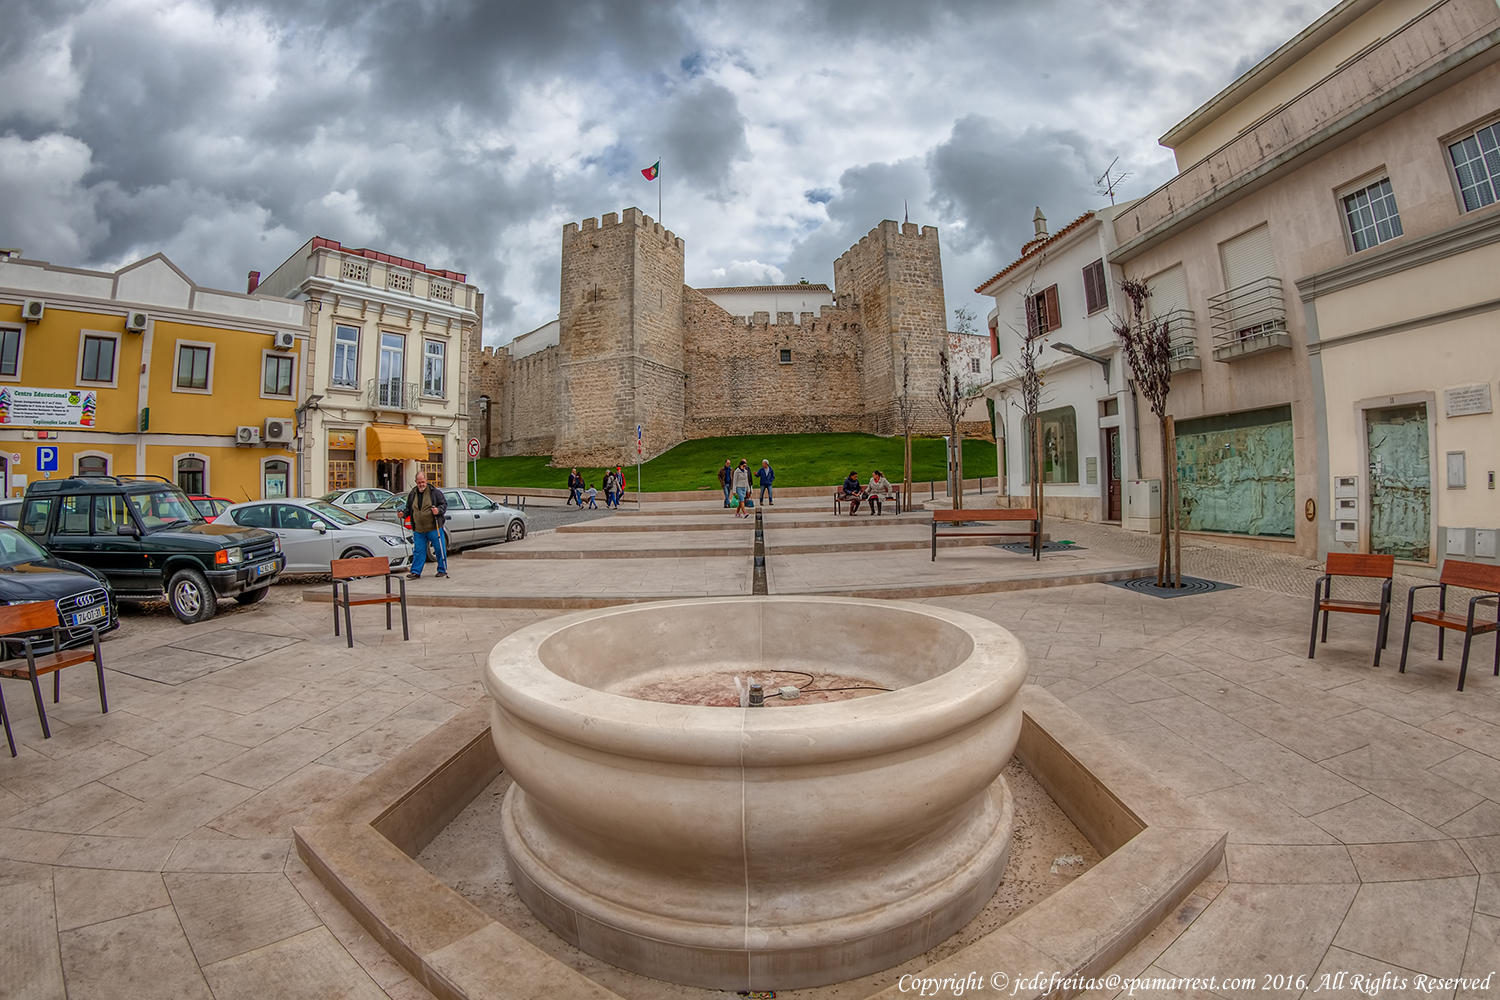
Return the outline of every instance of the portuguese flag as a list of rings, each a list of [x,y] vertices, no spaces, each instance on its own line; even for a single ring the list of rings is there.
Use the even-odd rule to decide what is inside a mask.
[[[650,166],[641,170],[642,175],[649,181],[656,180],[659,175],[660,160]]]

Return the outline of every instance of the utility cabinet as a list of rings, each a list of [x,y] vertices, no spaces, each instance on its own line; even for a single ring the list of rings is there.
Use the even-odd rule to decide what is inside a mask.
[[[1124,527],[1128,530],[1150,533],[1159,533],[1161,529],[1161,484],[1159,480],[1130,480],[1127,485]]]

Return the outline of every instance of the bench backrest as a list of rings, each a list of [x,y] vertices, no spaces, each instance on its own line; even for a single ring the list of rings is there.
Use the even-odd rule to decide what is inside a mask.
[[[390,572],[389,558],[385,557],[366,557],[331,560],[331,572],[334,579],[353,579],[374,576],[383,576]]]
[[[0,607],[0,635],[13,635],[58,627],[60,622],[55,603],[47,601],[38,601]]]
[[[1327,557],[1325,572],[1329,575],[1389,579],[1394,575],[1394,555],[1340,553],[1330,552]]]
[[[1440,576],[1440,583],[1469,589],[1500,593],[1500,565],[1484,564],[1451,559],[1445,559]]]
[[[957,510],[941,509],[931,511],[934,521],[949,522],[991,520],[1002,521],[1016,520],[1021,521],[1037,521],[1037,511],[1029,508],[978,508]]]

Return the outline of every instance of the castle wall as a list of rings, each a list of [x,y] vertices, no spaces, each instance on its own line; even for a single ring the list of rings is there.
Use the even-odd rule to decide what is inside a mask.
[[[766,313],[757,313],[750,323],[731,315],[700,292],[687,287],[682,300],[686,377],[686,439],[726,435],[868,430],[860,382],[861,331],[858,310],[826,305],[816,313],[779,313],[774,324]],[[780,362],[782,349],[791,351],[790,363]]]
[[[635,426],[644,424],[648,446],[659,452],[682,440],[683,402],[681,307],[684,257],[682,241],[634,208],[564,227],[560,299],[555,460],[560,465],[606,464],[634,457]]]
[[[835,290],[840,302],[851,296],[861,311],[865,337],[860,385],[874,433],[897,433],[895,398],[901,388],[903,335],[908,335],[909,393],[915,404],[915,432],[940,434],[945,426],[936,396],[940,373],[938,362],[947,328],[937,228],[883,221],[835,262]]]

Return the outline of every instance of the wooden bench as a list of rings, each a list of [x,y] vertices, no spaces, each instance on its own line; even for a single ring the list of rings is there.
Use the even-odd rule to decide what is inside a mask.
[[[884,504],[894,505],[894,513],[900,515],[902,507],[902,495],[900,487],[893,487],[890,494],[882,498]],[[854,498],[846,496],[841,489],[835,489],[833,493],[833,504],[835,516],[842,514],[844,505]],[[868,497],[861,497],[861,502],[868,503]],[[873,515],[873,507],[870,511]]]
[[[331,560],[331,569],[333,580],[333,618],[335,636],[340,634],[339,611],[342,606],[344,618],[344,630],[349,648],[353,648],[352,625],[350,610],[352,606],[383,604],[386,608],[386,627],[389,632],[393,626],[391,605],[400,604],[404,641],[409,641],[409,628],[404,577],[390,572],[389,559],[384,556]],[[385,581],[384,595],[351,599],[349,587],[350,580],[383,576]],[[399,594],[392,594],[391,585],[393,579],[399,584]]]
[[[0,677],[23,678],[30,680],[44,738],[50,738],[50,729],[46,716],[39,681],[40,675],[52,673],[54,681],[54,704],[60,699],[60,670],[70,666],[91,662],[95,664],[102,712],[108,713],[107,701],[97,625],[86,626],[91,630],[91,644],[72,649],[60,649],[64,636],[56,605],[48,600],[0,607],[0,639],[12,654],[24,656],[24,662],[8,661],[0,664]],[[0,693],[0,719],[3,723],[11,755],[16,757],[16,749],[1,690]],[[34,648],[39,640],[38,632],[49,632],[53,652],[38,654]]]
[[[1474,636],[1489,633],[1496,633],[1496,648],[1494,656],[1494,676],[1500,676],[1500,566],[1447,559],[1443,563],[1438,584],[1420,585],[1409,589],[1400,671],[1405,672],[1412,621],[1430,624],[1439,627],[1437,659],[1442,660],[1445,630],[1455,630],[1464,632],[1464,643],[1457,689],[1463,691],[1472,640]],[[1445,611],[1448,586],[1488,592],[1470,599],[1466,616]],[[1416,611],[1413,600],[1416,591],[1439,588],[1439,605],[1437,610]],[[1476,622],[1478,604],[1496,601],[1496,619],[1492,622]]]
[[[936,559],[938,537],[1005,536],[1029,537],[1034,558],[1039,561],[1041,552],[1040,526],[1037,510],[1029,508],[981,508],[977,509],[948,510],[942,509],[932,511],[932,561]],[[966,523],[1026,522],[1030,528],[1006,531],[992,530],[940,531],[939,525],[954,525]]]
[[[1338,553],[1330,552],[1327,557],[1324,575],[1315,583],[1313,618],[1308,657],[1314,658],[1318,635],[1319,616],[1322,616],[1322,642],[1327,643],[1328,620],[1332,612],[1378,615],[1374,661],[1375,666],[1379,666],[1381,653],[1387,642],[1394,567],[1394,557],[1389,555]],[[1382,580],[1380,601],[1369,601],[1331,598],[1331,590],[1333,577],[1356,577]]]

